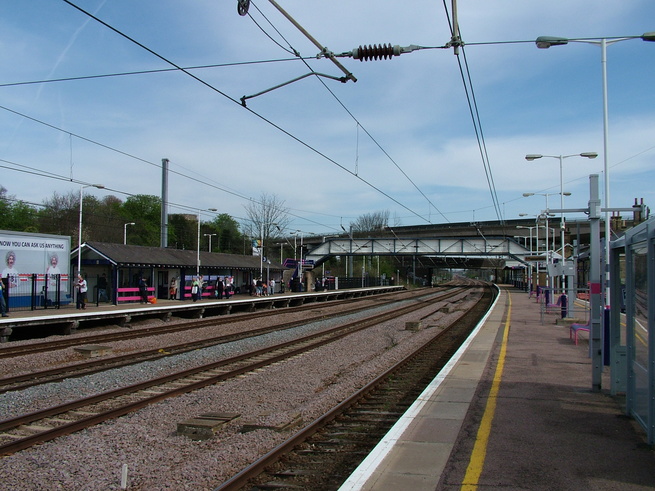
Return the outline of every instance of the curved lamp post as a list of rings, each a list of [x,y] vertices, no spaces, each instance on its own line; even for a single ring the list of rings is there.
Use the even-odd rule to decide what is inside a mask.
[[[622,41],[634,39],[640,39],[644,41],[655,42],[655,31],[651,31],[638,36],[630,36],[615,38],[605,38],[571,39],[561,37],[543,36],[538,37],[535,42],[536,46],[541,49],[547,49],[553,46],[567,45],[570,42],[576,42],[600,46],[601,50],[602,82],[603,115],[604,163],[605,218],[605,304],[609,305],[609,285],[610,231],[610,202],[608,145],[609,141],[608,130],[608,107],[607,84],[607,61],[606,50],[607,46]]]
[[[546,201],[545,220],[546,249],[547,259],[547,263],[551,263],[551,255],[549,249],[549,216],[550,215],[549,208],[548,200],[549,196],[552,196],[560,194],[564,196],[569,196],[572,194],[569,192],[565,192],[563,193],[523,193],[523,197],[527,197],[536,195],[545,196]],[[548,274],[546,275],[547,281],[547,286],[551,287],[550,282],[550,275]],[[553,235],[553,244],[552,242],[553,252],[555,249],[555,240]]]
[[[79,216],[78,241],[77,274],[81,274],[81,255],[82,233],[82,227],[83,205],[83,190],[88,187],[94,187],[100,189],[104,189],[105,186],[101,184],[91,184],[80,186],[80,193]],[[77,288],[74,289],[76,304],[77,302]]]
[[[78,250],[77,273],[80,274],[81,272],[81,255],[82,233],[82,227],[83,205],[83,190],[88,187],[93,187],[104,190],[105,186],[101,184],[90,184],[80,186],[80,194],[79,217],[78,242]]]
[[[563,210],[564,209],[563,202],[563,197],[571,194],[564,193],[563,188],[563,174],[562,170],[563,164],[563,159],[574,157],[582,157],[592,159],[594,159],[599,155],[595,152],[586,152],[578,154],[562,155],[557,156],[551,155],[531,154],[525,155],[525,160],[532,161],[546,157],[547,158],[555,158],[559,160],[560,176],[560,235],[562,254],[562,258],[565,259],[565,241],[564,237],[565,233],[565,220]],[[564,273],[562,276],[562,281],[564,281]]]

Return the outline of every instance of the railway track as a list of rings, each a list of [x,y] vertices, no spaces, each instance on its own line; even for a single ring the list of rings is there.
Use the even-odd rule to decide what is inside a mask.
[[[19,345],[4,344],[0,345],[0,358],[8,358],[58,350],[80,345],[81,343],[90,344],[100,344],[174,333],[211,326],[217,326],[244,321],[254,320],[270,316],[270,310],[264,310],[250,313],[239,313],[226,316],[217,316],[189,321],[179,322],[138,329],[131,329],[120,332],[108,333],[48,341],[44,342]],[[291,313],[315,310],[317,305],[328,306],[350,305],[355,304],[399,301],[405,298],[416,298],[415,294],[409,291],[382,293],[375,297],[363,297],[355,299],[339,300],[328,300],[319,304],[313,303],[283,309],[284,313]],[[423,295],[431,295],[443,289],[428,289]]]
[[[477,305],[450,328],[441,332],[415,352],[335,407],[299,431],[260,459],[217,487],[215,491],[290,489],[306,489],[337,490],[439,372],[470,333],[493,302],[494,295],[488,287]]]
[[[293,322],[282,322],[261,328],[233,334],[216,336],[210,338],[172,345],[164,345],[138,352],[133,352],[123,355],[102,358],[51,369],[31,372],[0,379],[0,394],[11,391],[21,390],[41,384],[55,382],[74,377],[79,377],[105,370],[122,367],[159,359],[203,348],[242,340],[288,329],[318,321],[346,316],[370,309],[371,305],[353,307],[346,310],[332,313],[321,313]],[[442,301],[452,297],[463,291],[460,287],[443,292],[434,290],[411,299],[415,302],[429,297],[433,301]],[[75,345],[116,341],[112,335],[102,335],[83,339],[83,343],[78,339]],[[401,300],[394,296],[383,301],[375,301],[376,307],[383,307],[394,304]],[[189,329],[188,322],[174,328],[173,332]],[[257,314],[244,319],[239,317],[238,321],[257,319],[263,314]],[[45,351],[41,343],[36,350],[28,353],[33,354]],[[152,329],[148,329],[146,336],[157,334]],[[119,340],[125,340],[124,333],[119,333]],[[200,322],[203,328],[207,326],[207,322]],[[312,306],[312,310],[316,310],[316,306]],[[166,330],[163,334],[172,332]]]
[[[244,374],[273,363],[296,356],[356,332],[425,307],[425,301],[411,303],[403,307],[330,329],[292,341],[252,352],[156,379],[96,395],[14,418],[0,421],[0,455],[10,454],[27,448],[41,442],[48,441],[126,414],[154,403]]]

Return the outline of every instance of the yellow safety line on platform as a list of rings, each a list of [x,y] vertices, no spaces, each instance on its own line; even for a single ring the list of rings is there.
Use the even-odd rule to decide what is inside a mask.
[[[463,490],[472,491],[477,489],[479,481],[484,465],[492,422],[495,414],[498,393],[504,367],[507,345],[511,316],[511,294],[507,290],[508,300],[508,307],[502,342],[499,357],[487,403],[477,435],[476,440],[461,488]]]

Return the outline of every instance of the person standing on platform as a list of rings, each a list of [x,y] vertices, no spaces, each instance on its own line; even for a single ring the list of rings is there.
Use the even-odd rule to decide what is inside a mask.
[[[275,280],[273,279],[270,280],[269,289],[269,294],[272,295],[275,293]]]
[[[76,309],[85,309],[87,300],[87,283],[81,274],[78,274],[76,283],[77,289],[77,296]]]
[[[192,285],[191,291],[193,302],[195,302],[198,300],[199,290],[200,290],[199,283],[199,278],[195,276]]]
[[[203,291],[205,284],[204,280],[204,276],[201,274],[198,279],[198,300],[202,300]]]
[[[224,286],[223,282],[219,276],[218,278],[215,287],[215,297],[218,299],[222,299],[223,296]]]
[[[141,299],[141,303],[148,303],[147,287],[147,283],[144,276],[140,277],[138,288],[139,286],[139,291]]]
[[[169,299],[174,301],[177,297],[177,282],[175,277],[173,277],[170,283],[169,290]]]

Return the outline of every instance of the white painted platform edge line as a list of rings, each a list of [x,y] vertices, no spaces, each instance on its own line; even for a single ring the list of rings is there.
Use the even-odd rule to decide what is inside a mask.
[[[412,421],[420,412],[423,407],[429,400],[458,362],[496,307],[501,296],[499,293],[492,306],[451,359],[417,399],[362,462],[342,485],[338,491],[354,491],[361,490],[362,486],[366,483],[397,442]]]

